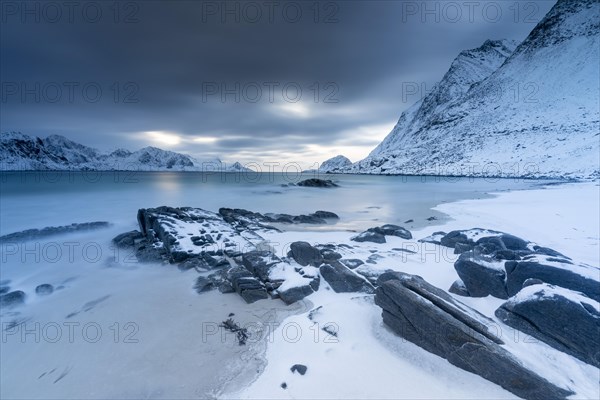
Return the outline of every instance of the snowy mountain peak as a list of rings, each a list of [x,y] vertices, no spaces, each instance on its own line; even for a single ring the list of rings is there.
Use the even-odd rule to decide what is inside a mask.
[[[334,172],[341,169],[346,168],[352,165],[352,162],[346,157],[342,155],[338,155],[327,160],[322,163],[319,169],[320,172]]]
[[[600,107],[598,94],[600,89],[600,1],[564,1],[560,0],[514,51],[514,43],[507,41],[487,41],[479,48],[461,52],[442,79],[426,97],[405,111],[392,131],[365,159],[345,169],[344,172],[386,174],[413,174],[579,178],[592,178],[600,176],[600,139]]]
[[[455,58],[450,67],[442,79],[425,98],[419,101],[402,114],[398,122],[392,131],[379,146],[374,149],[368,157],[372,157],[389,152],[394,152],[402,141],[407,137],[430,124],[434,124],[437,119],[436,115],[441,113],[454,102],[458,100],[468,92],[471,87],[487,78],[499,67],[504,63],[517,46],[516,41],[506,40],[486,40],[480,47],[463,51]]]
[[[93,148],[78,143],[59,135],[52,135],[45,138],[33,138],[19,132],[7,132],[0,134],[0,170],[134,170],[157,171],[167,170],[186,171],[200,171],[207,170],[240,172],[248,170],[240,165],[228,168],[218,159],[213,160],[209,163],[202,163],[195,160],[190,156],[149,146],[133,152],[122,149],[118,149],[110,153],[103,153]]]

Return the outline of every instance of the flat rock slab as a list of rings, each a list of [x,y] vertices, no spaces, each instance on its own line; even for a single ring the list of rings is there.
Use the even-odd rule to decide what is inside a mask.
[[[564,399],[573,393],[554,385],[538,375],[522,366],[518,360],[501,346],[502,341],[493,335],[487,327],[492,321],[465,305],[455,300],[444,291],[429,284],[420,277],[397,272],[382,274],[378,280],[379,286],[376,292],[375,301],[383,310],[383,320],[394,332],[428,351],[446,359],[453,365],[479,375],[488,380],[525,399]]]

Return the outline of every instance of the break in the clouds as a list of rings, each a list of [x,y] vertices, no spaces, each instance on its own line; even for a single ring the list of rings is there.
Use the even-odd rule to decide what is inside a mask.
[[[191,154],[201,159],[217,156],[229,161],[279,162],[294,161],[309,165],[342,152],[355,161],[365,156],[390,131],[402,111],[423,96],[439,80],[459,51],[480,46],[486,39],[523,39],[552,6],[554,1],[495,2],[285,1],[174,1],[92,2],[41,2],[2,1],[1,6],[1,31],[2,131],[18,130],[31,135],[61,134],[81,143],[108,150],[119,147],[134,148],[151,145]]]

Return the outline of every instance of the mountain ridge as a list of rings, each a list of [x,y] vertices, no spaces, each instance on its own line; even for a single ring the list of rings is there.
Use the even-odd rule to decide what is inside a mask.
[[[123,149],[118,149],[111,152],[102,152],[96,149],[71,140],[59,135],[51,135],[45,138],[31,137],[20,132],[12,132],[0,133],[0,171],[63,170],[95,170],[99,171],[108,170],[180,171],[206,171],[243,172],[249,170],[237,162],[229,166],[218,159],[203,161],[197,160],[191,156],[150,146],[134,151]]]
[[[600,106],[598,96],[600,89],[600,21],[600,2],[589,0],[574,2],[560,0],[512,52],[489,52],[489,46],[500,41],[487,41],[479,48],[460,53],[440,82],[430,93],[403,113],[392,131],[366,158],[338,172],[369,174],[427,174],[436,175],[592,179],[600,177],[600,139]],[[477,64],[464,64],[465,54],[474,51],[485,52],[485,57]],[[473,82],[464,82],[448,79],[453,74],[468,78]]]

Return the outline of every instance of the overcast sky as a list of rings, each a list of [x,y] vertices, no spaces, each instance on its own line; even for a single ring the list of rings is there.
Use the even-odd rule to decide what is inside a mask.
[[[113,1],[79,2],[1,2],[1,131],[17,130],[36,137],[57,134],[106,151],[121,147],[133,150],[150,145],[186,153],[203,160],[217,156],[229,162],[300,162],[304,167],[341,153],[356,161],[366,156],[392,128],[400,114],[438,81],[461,50],[478,47],[487,39],[523,39],[551,7],[555,1],[444,1],[440,2],[362,1],[240,1],[124,1],[116,8]]]

